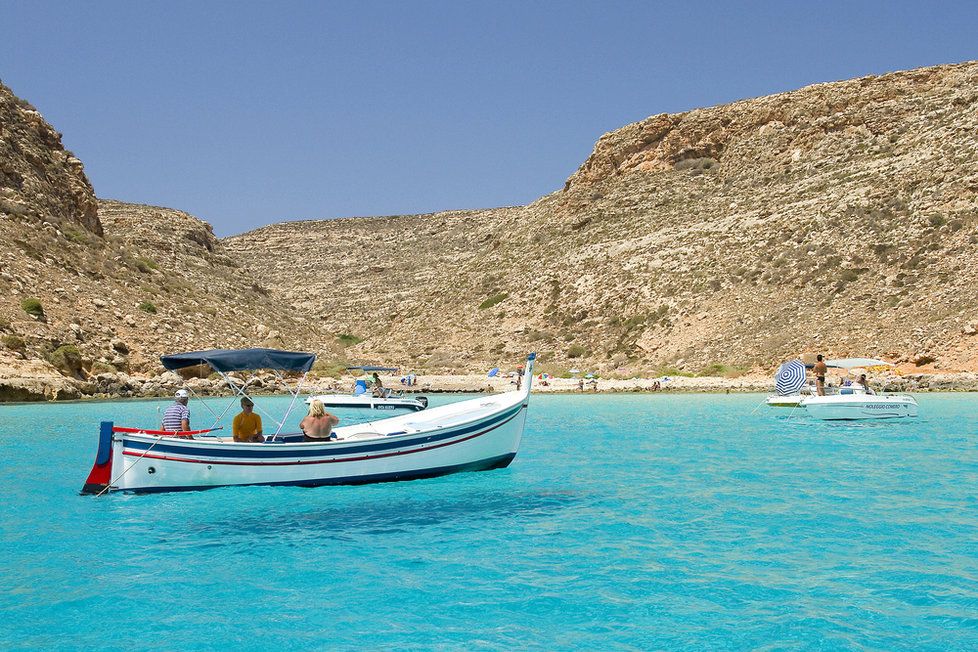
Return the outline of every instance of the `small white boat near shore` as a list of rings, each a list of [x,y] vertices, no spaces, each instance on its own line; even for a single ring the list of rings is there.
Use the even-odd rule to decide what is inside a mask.
[[[802,400],[810,396],[814,396],[814,391],[808,386],[804,386],[796,393],[784,395],[775,394],[768,397],[765,402],[770,407],[778,407],[795,408],[800,407]]]
[[[425,410],[428,406],[428,399],[424,396],[413,395],[409,396],[401,392],[395,392],[387,388],[381,390],[382,396],[377,396],[368,386],[368,381],[364,379],[357,379],[353,391],[349,393],[333,392],[311,396],[305,400],[306,405],[316,400],[321,401],[325,407],[382,410],[397,410],[401,409],[415,411]],[[394,367],[370,366],[353,366],[345,368],[349,371],[368,373],[373,372],[395,372],[399,370]],[[414,378],[412,373],[409,378]]]
[[[844,388],[836,395],[805,397],[800,404],[812,417],[825,420],[856,420],[918,417],[918,404],[914,397],[906,394],[892,395],[880,395],[868,393],[860,389]]]
[[[804,398],[800,404],[810,416],[824,420],[852,420],[909,418],[918,417],[918,403],[913,396],[906,394],[878,394],[871,390],[864,375],[852,385],[847,379],[846,385],[839,387],[837,393],[823,396],[812,396]],[[848,358],[826,361],[827,368],[844,369],[849,374],[854,374],[857,369],[890,368],[891,364],[884,361],[870,358]]]

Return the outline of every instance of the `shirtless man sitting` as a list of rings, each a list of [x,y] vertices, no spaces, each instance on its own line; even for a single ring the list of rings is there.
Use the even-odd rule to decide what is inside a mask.
[[[311,404],[307,416],[300,422],[299,426],[304,434],[304,441],[329,441],[332,437],[332,428],[339,422],[339,418],[325,411],[324,404],[319,400],[314,400]]]

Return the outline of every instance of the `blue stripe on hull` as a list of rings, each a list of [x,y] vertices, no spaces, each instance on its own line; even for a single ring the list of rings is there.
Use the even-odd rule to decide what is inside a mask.
[[[232,486],[297,486],[308,487],[364,484],[413,480],[436,477],[463,472],[472,472],[498,469],[507,467],[515,457],[517,453],[509,453],[504,455],[459,465],[399,472],[313,480],[291,481],[243,484],[172,487],[154,487],[126,489],[121,491],[128,493],[156,493],[178,491],[197,491]]]
[[[283,449],[281,444],[273,444],[251,449],[222,449],[217,446],[205,448],[183,446],[160,441],[148,442],[125,439],[124,445],[127,450],[143,451],[153,446],[153,453],[167,453],[192,457],[239,458],[272,459],[281,458],[314,459],[318,457],[337,457],[361,453],[369,453],[393,449],[406,448],[420,444],[442,441],[474,432],[484,428],[492,429],[518,415],[525,405],[521,404],[509,411],[488,420],[455,430],[448,430],[440,432],[430,432],[417,437],[355,446],[332,443],[313,450],[294,448]]]

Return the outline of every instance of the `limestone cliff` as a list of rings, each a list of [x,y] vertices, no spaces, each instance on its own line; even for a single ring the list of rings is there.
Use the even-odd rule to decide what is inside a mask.
[[[604,136],[564,188],[526,207],[417,216],[275,224],[227,242],[260,280],[321,320],[326,330],[346,336],[350,355],[424,367],[477,369],[535,348],[553,365],[594,367],[626,373],[678,368],[696,372],[770,366],[800,351],[883,356],[916,365],[974,369],[978,364],[975,330],[978,307],[978,63],[965,63],[817,85],[792,92],[679,114],[654,116]]]
[[[98,203],[104,237],[57,234],[44,230],[21,231],[18,224],[7,221],[4,226],[15,235],[0,248],[0,344],[0,368],[0,380],[42,375],[37,364],[47,365],[48,374],[76,380],[74,389],[47,384],[33,394],[66,396],[98,390],[90,384],[100,379],[113,383],[115,374],[162,372],[158,356],[168,352],[209,348],[267,346],[317,350],[331,356],[331,348],[319,348],[321,336],[315,325],[280,303],[230,256],[207,224],[190,215],[176,210],[104,200]],[[23,391],[10,389],[9,398],[21,396]]]
[[[545,369],[578,367],[620,374],[682,371],[720,373],[769,368],[800,351],[888,357],[918,370],[978,369],[978,63],[968,62],[814,86],[797,91],[674,115],[657,115],[605,135],[564,188],[523,207],[277,224],[221,241],[205,222],[177,210],[96,199],[78,161],[62,148],[60,137],[29,104],[0,89],[0,400],[73,396],[96,391],[137,392],[128,374],[159,373],[158,355],[171,350],[268,345],[317,351],[326,361],[374,361],[433,371],[482,370],[538,349]]]
[[[102,235],[93,188],[85,175],[81,161],[63,147],[60,134],[29,104],[14,95],[9,88],[0,83],[0,210],[12,219],[36,225],[52,225],[63,230],[71,230],[77,225],[96,235]]]

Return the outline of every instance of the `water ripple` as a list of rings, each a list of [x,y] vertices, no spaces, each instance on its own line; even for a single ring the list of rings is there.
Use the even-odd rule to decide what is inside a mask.
[[[0,508],[0,551],[5,561],[0,583],[0,647],[6,649],[165,649],[211,647],[311,649],[705,649],[972,649],[978,634],[978,396],[928,395],[921,397],[922,418],[901,423],[827,424],[785,412],[756,410],[757,396],[538,397],[533,403],[524,446],[513,467],[409,483],[312,489],[257,487],[93,500],[75,495],[94,454],[94,424],[102,417],[152,418],[156,407],[146,402],[0,407],[0,479],[9,490]]]

